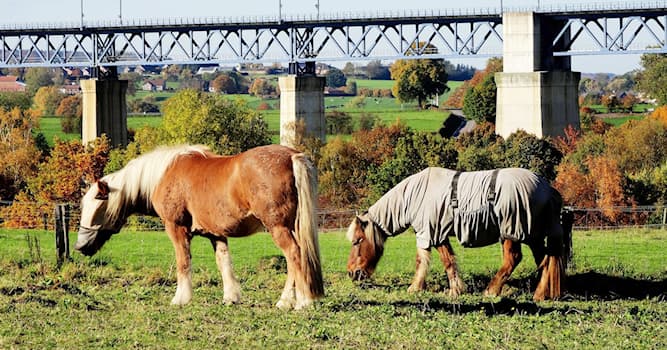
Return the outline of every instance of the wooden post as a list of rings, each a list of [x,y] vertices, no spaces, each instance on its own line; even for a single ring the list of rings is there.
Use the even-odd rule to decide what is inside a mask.
[[[70,209],[68,204],[56,204],[55,209],[55,235],[57,255],[57,262],[60,267],[66,258],[68,261],[70,257],[69,244],[69,223]]]
[[[666,207],[664,208],[663,208],[662,225],[662,229],[663,229],[667,228],[667,207]]]

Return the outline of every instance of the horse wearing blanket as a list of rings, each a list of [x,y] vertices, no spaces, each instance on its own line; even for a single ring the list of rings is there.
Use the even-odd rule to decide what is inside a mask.
[[[430,260],[430,249],[436,248],[449,278],[449,295],[455,297],[466,289],[459,275],[455,257],[448,236],[455,236],[464,247],[479,247],[501,242],[503,250],[503,263],[485,291],[484,295],[495,296],[500,294],[502,287],[522,258],[521,243],[528,244],[541,274],[534,296],[534,300],[557,299],[561,294],[561,282],[564,278],[564,264],[569,254],[570,232],[564,232],[560,222],[561,196],[547,181],[528,170],[517,168],[498,169],[489,171],[463,172],[433,167],[424,170],[405,179],[384,195],[362,215],[356,217],[349,227],[347,234],[352,246],[347,266],[348,272],[353,279],[362,280],[372,275],[382,255],[386,239],[401,233],[411,226],[415,229],[417,246],[416,273],[408,291],[412,292],[423,290]]]

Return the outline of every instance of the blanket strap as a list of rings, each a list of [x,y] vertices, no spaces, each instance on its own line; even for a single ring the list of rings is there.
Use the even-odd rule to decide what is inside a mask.
[[[458,183],[461,172],[457,171],[454,175],[452,180],[451,189],[451,197],[450,195],[451,201],[451,205],[454,209],[458,208],[458,204],[457,191]]]
[[[489,187],[487,194],[487,199],[491,204],[495,204],[496,195],[495,190],[497,177],[498,175],[499,169],[494,169],[491,176],[491,179]]]

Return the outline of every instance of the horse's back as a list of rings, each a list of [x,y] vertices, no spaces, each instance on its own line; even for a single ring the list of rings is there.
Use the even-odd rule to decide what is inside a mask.
[[[176,221],[191,218],[193,229],[220,234],[248,234],[262,226],[258,221],[267,226],[277,224],[276,220],[293,222],[296,203],[292,162],[292,156],[298,152],[290,148],[278,145],[269,145],[255,148],[233,156],[225,156],[193,154],[181,156],[166,172],[152,199],[159,215],[164,219]]]

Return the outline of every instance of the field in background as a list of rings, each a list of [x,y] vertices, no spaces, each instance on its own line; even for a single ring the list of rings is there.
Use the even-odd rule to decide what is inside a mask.
[[[437,132],[448,114],[445,110],[418,110],[416,103],[408,103],[400,104],[393,98],[381,98],[367,97],[362,107],[353,107],[350,102],[356,97],[342,96],[325,96],[325,108],[327,112],[336,110],[350,114],[356,121],[361,114],[373,114],[385,123],[393,123],[398,120],[416,130]],[[267,122],[269,130],[278,135],[280,123],[279,98],[264,99],[248,95],[231,95],[227,98],[244,100],[251,109],[257,110]],[[54,137],[64,140],[80,139],[80,133],[62,133],[59,117],[47,116],[41,118],[38,132],[42,132],[51,146],[54,144]],[[128,128],[137,130],[146,125],[156,127],[161,124],[161,115],[129,115],[127,120]],[[141,99],[147,96],[154,96],[159,106],[175,92],[152,92],[138,91],[136,95],[129,99]],[[391,88],[392,81],[357,80],[360,86],[380,88]],[[440,98],[442,104],[447,97],[461,82],[449,82],[451,90]],[[271,108],[267,110],[258,110],[259,105],[265,103]]]
[[[175,290],[173,247],[165,233],[124,231],[112,238],[98,255],[90,259],[74,253],[73,262],[56,269],[52,231],[0,230],[0,348],[209,348],[213,347],[258,348],[452,348],[666,348],[667,306],[664,301],[667,288],[667,266],[663,257],[667,247],[667,233],[660,230],[578,231],[574,233],[575,267],[570,272],[568,292],[563,301],[534,303],[531,298],[534,284],[534,263],[528,249],[524,249],[524,259],[512,277],[502,298],[483,298],[480,294],[501,262],[499,245],[466,250],[455,244],[463,279],[468,284],[468,292],[458,299],[450,299],[441,292],[448,283],[437,257],[433,256],[428,292],[412,294],[406,292],[413,273],[415,250],[414,235],[407,233],[390,240],[373,282],[360,284],[353,283],[346,277],[345,264],[350,246],[342,232],[321,233],[320,242],[327,296],[311,310],[284,312],[274,308],[285,280],[284,268],[279,251],[266,233],[229,240],[236,273],[242,285],[243,303],[235,306],[222,305],[222,287],[210,243],[199,236],[192,241],[194,297],[192,304],[181,308],[168,305]]]

